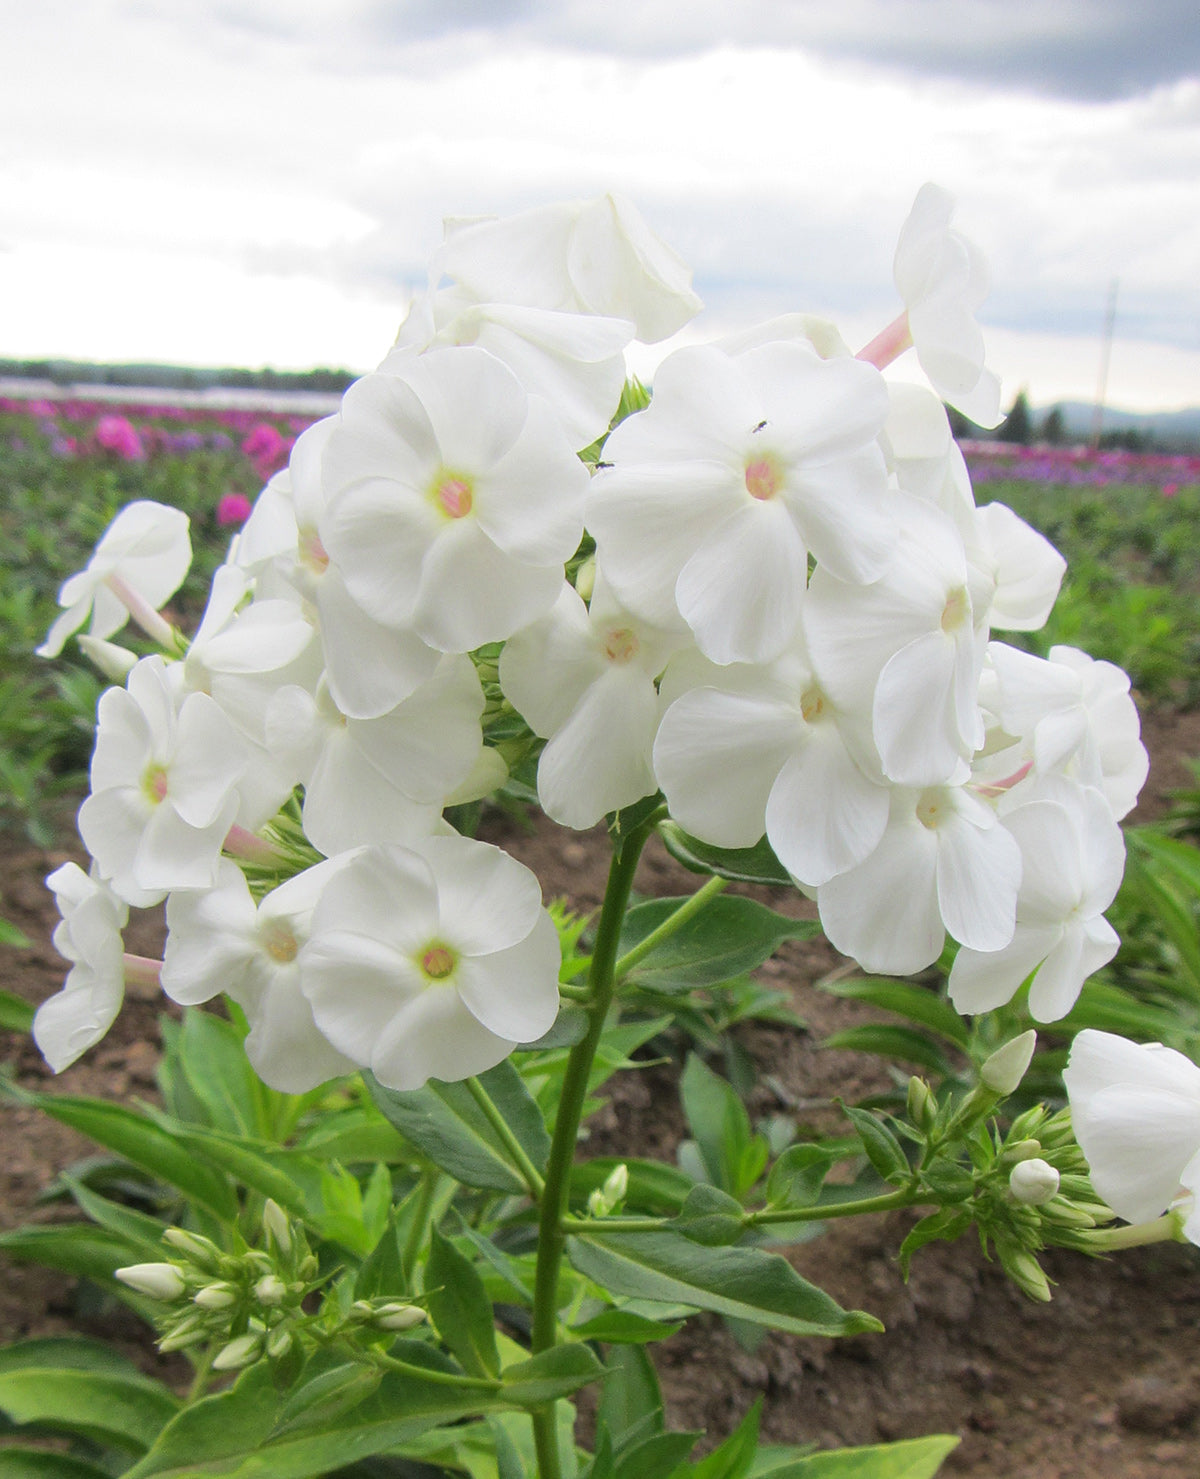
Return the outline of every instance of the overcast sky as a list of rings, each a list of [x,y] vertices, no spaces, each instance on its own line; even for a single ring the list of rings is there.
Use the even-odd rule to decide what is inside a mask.
[[[830,315],[857,348],[897,312],[890,268],[897,232],[922,181],[935,179],[959,197],[958,223],[990,260],[994,289],[980,316],[1007,400],[1024,385],[1036,403],[1095,395],[1109,283],[1119,282],[1108,401],[1136,409],[1200,404],[1200,13],[1194,0],[739,0],[177,0],[0,0],[0,355],[368,369],[384,355],[448,215],[506,212],[539,202],[622,190],[692,266],[706,312],[692,333],[701,338],[793,308]]]

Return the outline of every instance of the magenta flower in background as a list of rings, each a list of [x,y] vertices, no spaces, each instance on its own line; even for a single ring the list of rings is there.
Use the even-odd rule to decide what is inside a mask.
[[[145,455],[142,442],[133,426],[124,416],[110,415],[101,416],[95,427],[95,438],[99,446],[125,460],[141,460]]]
[[[250,500],[243,494],[231,491],[223,495],[218,502],[216,513],[217,526],[225,527],[235,525],[240,527],[250,515],[252,506]]]
[[[254,426],[241,444],[241,450],[249,458],[264,481],[287,460],[288,444],[275,426],[261,421]]]

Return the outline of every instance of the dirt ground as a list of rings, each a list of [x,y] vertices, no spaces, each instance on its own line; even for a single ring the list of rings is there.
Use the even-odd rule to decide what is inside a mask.
[[[789,1252],[798,1269],[849,1307],[868,1309],[885,1321],[887,1333],[838,1342],[769,1334],[753,1355],[741,1348],[718,1319],[702,1317],[655,1351],[673,1426],[706,1429],[713,1439],[728,1433],[759,1394],[764,1395],[763,1440],[839,1446],[951,1431],[962,1438],[944,1473],[993,1479],[1198,1479],[1200,1464],[1200,1250],[1175,1246],[1138,1250],[1103,1263],[1057,1252],[1046,1260],[1055,1285],[1052,1305],[1035,1305],[1017,1293],[970,1239],[919,1253],[906,1287],[894,1259],[912,1215],[858,1220]],[[765,1026],[742,1029],[741,1040],[770,1081],[750,1105],[756,1116],[802,1108],[840,1094],[851,1102],[880,1085],[877,1061],[819,1047],[824,1036],[862,1018],[861,1009],[812,988],[839,960],[823,942],[790,942],[763,969],[766,980],[790,993],[807,1031]],[[124,1099],[153,1097],[162,998],[135,987],[108,1038],[56,1080],[26,1038],[0,1033],[0,1063],[24,1085]],[[95,1290],[47,1271],[0,1261],[0,1341],[75,1331],[114,1339],[147,1368],[172,1377],[141,1322],[97,1304]],[[36,1003],[59,988],[65,968],[48,940],[57,916],[42,879],[75,851],[46,852],[0,834],[0,912],[30,937],[29,950],[0,950],[0,985]],[[88,1142],[37,1113],[6,1105],[0,1108],[0,1229],[62,1213],[37,1201],[58,1170],[90,1152]],[[670,1073],[653,1069],[623,1076],[607,1110],[593,1121],[591,1150],[671,1157],[682,1127]],[[505,828],[503,843],[539,874],[547,897],[564,895],[581,910],[599,904],[607,865],[604,837],[543,827],[528,835]],[[1200,714],[1148,715],[1143,731],[1154,761],[1143,805],[1131,820],[1148,820],[1161,810],[1168,790],[1191,782],[1183,760],[1200,755]],[[647,895],[689,891],[696,883],[652,843],[639,870],[637,889]],[[150,956],[161,949],[161,923],[150,914],[136,915],[126,948]],[[784,912],[800,914],[809,907],[798,894],[774,891],[761,895]]]

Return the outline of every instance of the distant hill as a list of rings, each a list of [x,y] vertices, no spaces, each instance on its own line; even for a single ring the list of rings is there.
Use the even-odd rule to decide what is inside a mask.
[[[1194,450],[1200,447],[1200,406],[1173,412],[1140,413],[1107,407],[1103,411],[1102,433],[1135,431],[1145,436],[1154,447],[1175,450]],[[1068,401],[1032,408],[1035,426],[1041,424],[1049,413],[1057,407],[1062,417],[1065,439],[1069,441],[1088,440],[1092,435],[1096,408],[1090,403]]]
[[[204,368],[157,364],[101,364],[63,360],[22,360],[0,359],[0,379],[47,381],[57,386],[107,386],[199,391],[216,388],[270,391],[302,391],[340,394],[358,377],[346,369],[317,368],[302,372],[278,371],[270,368],[250,369],[234,367]]]

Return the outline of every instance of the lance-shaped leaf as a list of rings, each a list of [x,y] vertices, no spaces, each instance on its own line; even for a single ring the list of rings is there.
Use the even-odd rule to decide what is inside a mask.
[[[945,1458],[960,1442],[958,1436],[934,1435],[895,1443],[788,1456],[787,1450],[765,1449],[759,1451],[759,1461],[754,1470],[754,1479],[933,1479]]]
[[[431,1233],[430,1251],[425,1276],[429,1313],[445,1344],[470,1374],[493,1377],[499,1373],[499,1357],[496,1344],[493,1312],[479,1275],[472,1263],[434,1228]]]
[[[385,1088],[368,1075],[372,1098],[390,1122],[433,1162],[465,1185],[514,1193],[526,1192],[525,1180],[505,1144],[464,1083],[431,1081],[419,1090],[402,1092]],[[540,1170],[545,1166],[550,1144],[542,1114],[515,1068],[506,1060],[478,1078],[533,1165]]]
[[[722,894],[711,899],[676,931],[651,949],[629,972],[628,979],[643,987],[661,992],[679,992],[715,985],[757,968],[787,939],[810,938],[820,930],[816,922],[791,919],[749,899]],[[619,941],[621,954],[632,950],[688,901],[685,897],[650,900],[628,911]]]
[[[799,1335],[845,1336],[884,1328],[873,1316],[861,1311],[845,1311],[828,1294],[801,1278],[784,1258],[752,1247],[706,1247],[669,1230],[649,1233],[593,1233],[568,1238],[567,1251],[574,1268],[615,1294],[673,1304],[685,1304]]]
[[[765,837],[751,849],[723,849],[703,842],[687,833],[672,819],[659,824],[659,833],[668,852],[685,867],[694,872],[717,875],[734,881],[791,887],[792,879],[774,853]]]

